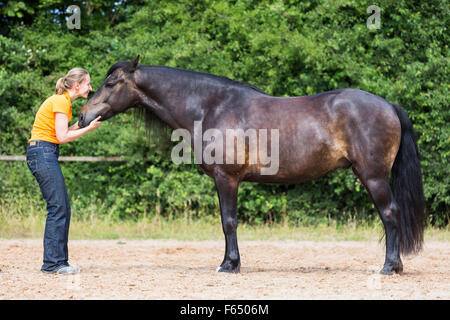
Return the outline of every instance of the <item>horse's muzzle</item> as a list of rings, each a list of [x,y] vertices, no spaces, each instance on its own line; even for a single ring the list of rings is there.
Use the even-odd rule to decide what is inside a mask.
[[[85,117],[84,115],[81,111],[79,115],[78,125],[80,128],[84,128],[86,126],[85,121],[84,123]]]

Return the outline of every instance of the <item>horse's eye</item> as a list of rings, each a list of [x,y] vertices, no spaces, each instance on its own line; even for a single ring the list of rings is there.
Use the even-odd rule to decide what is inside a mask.
[[[119,79],[121,78],[113,80],[108,81],[105,85],[107,87],[111,87],[118,83],[123,81],[123,79]]]

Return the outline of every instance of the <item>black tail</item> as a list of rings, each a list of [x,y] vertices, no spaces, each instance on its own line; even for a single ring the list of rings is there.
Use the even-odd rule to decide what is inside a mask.
[[[404,255],[416,253],[422,249],[424,229],[426,225],[425,210],[425,200],[423,190],[422,176],[417,143],[412,124],[407,115],[400,106],[393,104],[401,124],[401,141],[399,149],[392,168],[392,188],[394,197],[400,209],[400,252]]]

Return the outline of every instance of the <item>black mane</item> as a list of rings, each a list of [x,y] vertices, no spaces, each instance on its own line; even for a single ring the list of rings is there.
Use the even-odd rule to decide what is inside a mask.
[[[185,69],[163,66],[159,66],[139,65],[143,67],[148,67],[159,68],[174,72],[187,73],[191,73],[194,75],[199,76],[199,75],[219,81],[225,84],[230,84],[251,89],[263,94],[268,94],[256,86],[247,83],[241,82],[236,81],[226,77],[212,74]],[[126,72],[128,72],[131,70],[132,66],[131,62],[127,61],[120,61],[115,64],[109,69],[107,73],[107,78],[111,74],[117,69],[121,69]]]
[[[252,89],[260,93],[266,94],[268,94],[259,88],[253,85],[243,82],[236,81],[224,76],[215,75],[213,74],[185,69],[171,67],[163,66],[151,66],[154,67],[158,67],[166,69],[183,73],[191,73],[196,76],[201,76],[216,80],[218,80],[224,84],[229,84]]]

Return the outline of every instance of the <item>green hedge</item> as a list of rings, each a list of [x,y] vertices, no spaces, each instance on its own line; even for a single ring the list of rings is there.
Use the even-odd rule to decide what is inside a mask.
[[[449,44],[449,3],[444,1],[378,1],[382,26],[377,30],[369,30],[365,24],[369,15],[366,10],[372,1],[279,1],[124,1],[115,7],[107,1],[99,1],[95,6],[75,1],[82,9],[80,30],[68,30],[65,24],[65,2],[52,0],[23,6],[17,0],[0,4],[1,21],[7,21],[0,30],[0,154],[23,154],[36,111],[45,98],[52,94],[57,79],[72,67],[79,66],[89,70],[94,90],[101,84],[109,67],[116,62],[141,55],[143,64],[165,65],[212,73],[253,84],[276,96],[306,95],[344,87],[357,88],[371,92],[404,107],[412,120],[417,133],[423,171],[426,201],[431,223],[440,227],[448,224],[450,196],[449,189],[449,156],[450,152],[449,121]],[[141,128],[135,129],[134,119],[129,113],[106,122],[96,131],[61,147],[61,155],[122,156],[130,160],[125,163],[62,163],[75,212],[83,216],[83,209],[94,205],[99,213],[121,218],[137,217],[145,213],[193,217],[217,214],[219,209],[213,181],[204,175],[194,166],[176,165],[153,143],[148,143]],[[351,171],[341,170],[315,181],[299,185],[266,185],[242,183],[239,196],[240,219],[254,223],[287,219],[295,223],[315,223],[331,218],[344,222],[350,219],[371,220],[377,215],[366,192]],[[39,190],[22,163],[0,163],[0,205],[8,203],[13,195],[40,198]],[[84,101],[74,101],[74,122]]]

